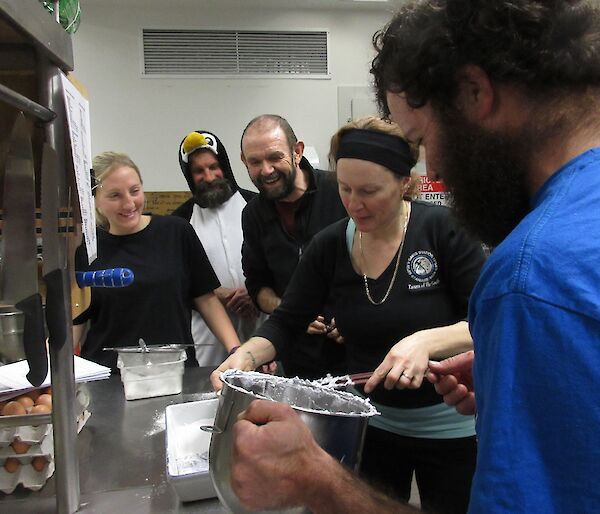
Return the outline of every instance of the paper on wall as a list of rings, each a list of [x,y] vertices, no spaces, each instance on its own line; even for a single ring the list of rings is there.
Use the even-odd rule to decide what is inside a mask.
[[[91,263],[97,256],[96,225],[94,203],[92,195],[90,171],[92,167],[89,103],[65,75],[61,73],[61,79],[67,120],[70,138],[72,155],[82,221],[82,228],[88,256],[88,262]]]

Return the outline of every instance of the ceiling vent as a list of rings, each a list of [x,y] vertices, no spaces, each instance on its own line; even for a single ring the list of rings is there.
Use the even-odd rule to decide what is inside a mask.
[[[211,76],[215,77],[230,76],[259,77],[319,78],[329,78],[328,59],[328,33],[324,31],[226,31],[204,30],[167,30],[143,29],[143,75],[148,76]]]

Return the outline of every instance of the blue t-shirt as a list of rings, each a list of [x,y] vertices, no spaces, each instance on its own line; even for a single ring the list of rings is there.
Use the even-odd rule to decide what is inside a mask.
[[[476,355],[474,373],[477,406],[478,462],[473,484],[469,513],[474,514],[507,513],[600,513],[600,148],[595,148],[573,159],[554,174],[532,199],[532,210],[491,255],[472,294],[469,309],[470,327],[474,338]]]

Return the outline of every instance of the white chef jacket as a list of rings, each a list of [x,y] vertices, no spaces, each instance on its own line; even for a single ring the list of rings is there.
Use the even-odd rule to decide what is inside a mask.
[[[238,191],[227,202],[215,208],[202,208],[194,204],[190,223],[194,228],[205,250],[209,260],[222,286],[228,288],[234,288],[245,287],[245,278],[242,270],[241,259],[241,250],[243,239],[243,234],[241,224],[241,214],[246,202]],[[206,344],[210,346],[196,346],[196,357],[200,366],[219,366],[227,356],[226,350],[209,329],[199,312],[192,311],[192,319],[191,326],[193,339],[195,344]],[[265,319],[265,315],[261,314],[258,319],[248,319],[226,310],[242,343],[250,337],[258,325]]]

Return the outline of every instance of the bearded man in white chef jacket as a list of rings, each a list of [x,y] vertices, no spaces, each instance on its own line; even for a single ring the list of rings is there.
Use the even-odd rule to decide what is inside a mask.
[[[194,228],[221,283],[215,293],[224,306],[241,341],[247,340],[264,317],[255,307],[244,285],[245,279],[241,264],[241,249],[243,238],[241,223],[241,213],[246,204],[256,193],[242,189],[237,185],[226,150],[218,137],[207,131],[200,130],[189,133],[179,145],[179,161],[182,172],[193,196],[174,211],[173,215],[187,219]],[[192,335],[196,345],[195,353],[199,366],[218,366],[226,357],[225,349],[216,339],[198,312],[192,311]]]

